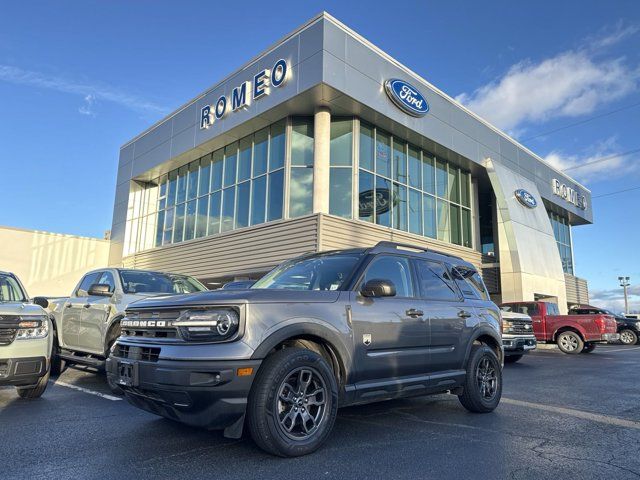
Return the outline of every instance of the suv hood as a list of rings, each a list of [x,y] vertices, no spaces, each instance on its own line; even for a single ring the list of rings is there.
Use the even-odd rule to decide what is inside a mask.
[[[194,293],[190,294],[163,296],[143,299],[130,304],[127,309],[186,307],[230,304],[287,303],[334,303],[339,297],[340,291],[325,291],[258,289],[250,289],[246,290],[220,290]]]
[[[47,315],[46,311],[39,306],[34,304],[27,303],[7,302],[6,303],[0,302],[0,318],[4,315],[8,316],[23,315],[25,316],[30,315]]]

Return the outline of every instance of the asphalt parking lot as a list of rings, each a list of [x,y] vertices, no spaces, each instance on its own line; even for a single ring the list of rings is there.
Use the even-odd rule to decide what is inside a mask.
[[[285,460],[264,454],[249,439],[227,440],[220,433],[197,430],[139,411],[120,398],[111,396],[102,376],[71,369],[52,381],[41,400],[22,401],[12,388],[0,388],[0,479],[186,478],[237,479],[387,478],[489,479],[594,478],[628,479],[640,477],[640,347],[599,346],[594,353],[570,356],[555,350],[537,350],[517,364],[505,366],[503,402],[493,414],[475,416],[462,408],[455,397],[448,395],[386,402],[340,410],[334,431],[325,447],[311,456]]]

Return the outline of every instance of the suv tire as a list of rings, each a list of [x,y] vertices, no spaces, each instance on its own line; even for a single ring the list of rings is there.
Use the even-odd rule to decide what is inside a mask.
[[[59,375],[65,371],[67,366],[66,361],[59,356],[60,349],[58,342],[57,333],[54,329],[53,336],[53,342],[51,359],[50,374],[55,376]]]
[[[620,331],[620,342],[625,345],[633,345],[637,343],[638,341],[638,336],[633,330],[629,329],[624,329]]]
[[[498,405],[500,401],[502,392],[502,369],[498,358],[493,350],[486,345],[473,345],[468,361],[466,375],[462,394],[458,396],[460,403],[468,410],[475,413],[487,413],[493,411]]]
[[[20,397],[26,399],[32,399],[40,397],[46,389],[50,375],[50,372],[48,372],[42,377],[40,377],[38,381],[35,385],[27,387],[18,387],[17,392]]]
[[[272,454],[284,457],[293,457],[310,454],[322,445],[332,430],[337,413],[338,399],[338,389],[333,370],[322,356],[310,350],[298,348],[285,348],[267,357],[255,378],[248,400],[248,425],[252,438],[259,447]]]
[[[111,392],[115,394],[120,396],[124,395],[124,391],[116,382],[112,380],[110,376],[105,374],[107,379],[107,383]],[[117,339],[119,335],[114,336],[111,334],[113,338],[110,339],[108,345],[107,354],[106,358],[108,358],[110,354],[113,345]]]
[[[584,348],[584,343],[582,339],[578,333],[569,330],[560,333],[557,337],[556,342],[559,348],[563,353],[570,354],[577,354],[581,353]]]
[[[505,363],[515,363],[519,361],[519,360],[523,358],[523,355],[508,355],[510,356],[505,356],[505,360],[504,358]]]

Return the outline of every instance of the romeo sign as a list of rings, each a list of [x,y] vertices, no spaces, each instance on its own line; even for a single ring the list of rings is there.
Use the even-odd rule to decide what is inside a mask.
[[[554,194],[562,198],[566,201],[570,203],[583,210],[587,208],[587,200],[585,196],[575,189],[567,186],[556,179],[552,179],[552,190]]]

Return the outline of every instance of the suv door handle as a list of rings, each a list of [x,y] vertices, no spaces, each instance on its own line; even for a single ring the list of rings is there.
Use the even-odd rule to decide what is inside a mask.
[[[412,308],[405,311],[406,315],[413,318],[422,317],[424,314],[425,313],[421,310],[419,310]]]
[[[467,311],[459,311],[457,315],[461,318],[470,318],[472,315],[473,314]]]

